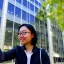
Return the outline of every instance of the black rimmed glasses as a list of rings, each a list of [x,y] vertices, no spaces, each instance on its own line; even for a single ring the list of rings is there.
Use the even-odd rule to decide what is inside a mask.
[[[30,32],[22,32],[17,34],[21,36],[22,35],[26,35],[28,33],[32,33]]]

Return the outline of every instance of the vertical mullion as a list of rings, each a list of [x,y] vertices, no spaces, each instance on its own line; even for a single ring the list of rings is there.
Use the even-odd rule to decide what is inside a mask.
[[[34,25],[35,23],[35,0],[34,1]]]
[[[26,19],[28,22],[28,0],[27,3],[27,12]]]
[[[15,20],[15,16],[16,4],[16,0],[14,0],[14,13],[13,22],[13,26],[12,37],[12,48],[13,48],[14,36],[14,26]]]
[[[21,8],[21,25],[22,23],[22,11],[23,5],[22,7],[23,3],[23,0],[21,0],[21,5],[22,3]]]
[[[30,1],[28,7],[29,5],[29,24],[30,22]]]

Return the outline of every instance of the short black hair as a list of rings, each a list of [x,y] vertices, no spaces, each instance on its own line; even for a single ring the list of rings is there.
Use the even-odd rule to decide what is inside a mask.
[[[34,38],[33,38],[31,43],[34,47],[36,45],[37,41],[37,36],[35,28],[30,24],[23,24],[19,26],[18,31],[19,33],[20,28],[23,26],[27,27],[31,32],[32,33],[34,34]]]

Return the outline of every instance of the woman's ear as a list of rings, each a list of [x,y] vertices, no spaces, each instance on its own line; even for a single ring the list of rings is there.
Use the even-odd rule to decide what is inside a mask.
[[[34,34],[32,32],[32,38],[34,38]]]

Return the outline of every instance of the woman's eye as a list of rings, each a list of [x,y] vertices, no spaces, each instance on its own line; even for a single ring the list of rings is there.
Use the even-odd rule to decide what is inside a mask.
[[[23,32],[24,36],[27,32]]]

